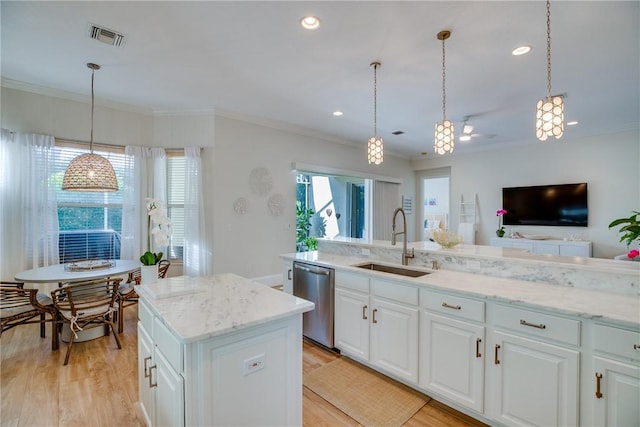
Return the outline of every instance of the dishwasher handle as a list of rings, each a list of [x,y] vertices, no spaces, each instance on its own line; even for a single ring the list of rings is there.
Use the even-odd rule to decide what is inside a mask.
[[[298,264],[294,264],[294,268],[305,271],[306,272],[319,275],[330,275],[330,271],[329,269],[321,268],[322,267],[318,268],[317,269]]]

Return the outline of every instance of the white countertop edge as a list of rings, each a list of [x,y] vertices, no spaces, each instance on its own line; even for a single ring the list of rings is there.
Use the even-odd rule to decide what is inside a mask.
[[[312,263],[334,269],[367,275],[378,278],[438,291],[452,292],[465,296],[541,310],[551,311],[563,315],[568,315],[588,319],[597,319],[609,323],[636,329],[640,328],[640,296],[628,295],[535,282],[530,282],[514,279],[486,276],[476,274],[443,270],[431,270],[420,267],[408,266],[375,260],[376,263],[424,271],[431,271],[431,274],[415,278],[362,269],[353,265],[373,261],[365,258],[307,252],[280,255],[284,259]]]

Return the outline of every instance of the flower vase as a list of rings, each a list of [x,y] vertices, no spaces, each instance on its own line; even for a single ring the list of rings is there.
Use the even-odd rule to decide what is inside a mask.
[[[505,230],[501,229],[497,229],[499,230],[496,230],[496,234],[498,238],[499,237],[502,238],[505,234]]]
[[[155,283],[158,279],[158,265],[157,264],[153,265],[141,265],[141,283],[144,284]]]

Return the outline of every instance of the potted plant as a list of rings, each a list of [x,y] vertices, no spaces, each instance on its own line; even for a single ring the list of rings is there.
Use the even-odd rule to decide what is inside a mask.
[[[496,231],[496,235],[501,238],[503,237],[505,233],[505,229],[504,228],[501,224],[501,218],[504,214],[508,213],[507,210],[500,208],[502,209],[497,210],[496,215],[498,218],[498,228]]]
[[[626,243],[628,250],[626,257],[631,260],[640,261],[640,251],[636,248],[632,249],[631,247],[636,241],[640,242],[640,212],[636,211],[632,211],[633,215],[627,218],[619,218],[613,221],[609,224],[609,228],[621,226],[617,233],[622,233],[619,241]]]
[[[155,282],[158,277],[158,264],[163,256],[163,252],[154,252],[154,248],[159,247],[167,247],[169,244],[169,239],[171,235],[171,222],[167,215],[167,212],[160,200],[150,198],[146,199],[147,220],[148,228],[147,251],[141,255],[140,260],[142,264],[141,271],[141,282],[146,283]]]

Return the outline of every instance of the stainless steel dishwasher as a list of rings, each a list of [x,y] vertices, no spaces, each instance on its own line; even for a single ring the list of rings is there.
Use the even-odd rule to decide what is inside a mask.
[[[334,270],[332,269],[295,261],[293,265],[293,294],[299,297],[312,302],[315,304],[314,310],[307,312],[303,314],[303,335],[308,338],[327,347],[332,349],[334,346]]]

